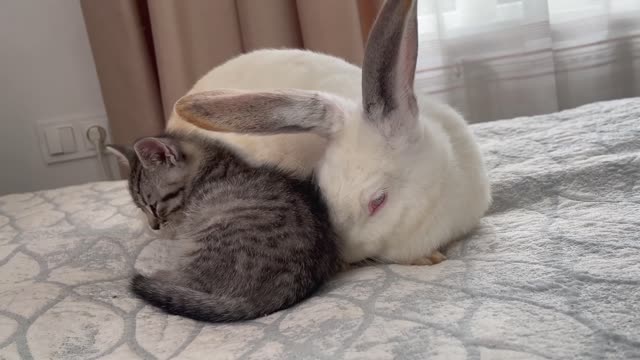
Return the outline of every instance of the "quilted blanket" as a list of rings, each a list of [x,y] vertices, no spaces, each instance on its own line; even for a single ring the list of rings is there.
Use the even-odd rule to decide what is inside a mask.
[[[367,266],[343,273],[312,298],[287,310],[253,321],[221,325],[201,323],[162,313],[134,298],[127,290],[127,279],[135,269],[147,271],[162,267],[172,252],[173,242],[148,235],[128,196],[124,182],[106,182],[0,197],[0,359],[27,359],[287,359],[607,359],[640,358],[640,134],[640,99],[627,99],[593,104],[549,115],[479,124],[472,126],[484,152],[492,181],[494,204],[475,232],[446,249],[449,260],[434,266]]]

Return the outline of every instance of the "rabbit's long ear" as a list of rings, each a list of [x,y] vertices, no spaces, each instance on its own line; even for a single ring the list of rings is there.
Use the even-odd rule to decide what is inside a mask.
[[[259,134],[274,134],[312,132],[324,137],[330,137],[339,128],[344,117],[340,108],[326,96],[313,92],[294,90],[251,92],[225,89],[192,94],[179,99],[175,106],[175,112],[184,120],[202,129],[220,132],[229,132]]]
[[[418,47],[417,40],[417,0],[387,0],[373,26],[367,43],[363,65],[363,77],[362,81],[363,99],[363,106],[367,119],[383,129],[385,133],[392,135],[400,129],[411,129],[415,126],[418,116],[418,110],[414,93],[414,80]]]

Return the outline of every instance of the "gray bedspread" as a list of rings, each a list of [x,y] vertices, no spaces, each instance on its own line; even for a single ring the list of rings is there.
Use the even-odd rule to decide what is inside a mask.
[[[162,267],[174,243],[149,236],[130,201],[123,182],[107,182],[0,197],[0,358],[73,359],[227,359],[393,359],[640,359],[640,137],[640,98],[592,104],[556,114],[473,125],[489,167],[495,202],[475,233],[451,245],[447,251],[449,260],[432,267],[390,266],[365,267],[342,274],[314,297],[293,308],[255,321],[221,325],[205,324],[163,314],[133,298],[126,289],[127,279],[135,267],[146,271]]]

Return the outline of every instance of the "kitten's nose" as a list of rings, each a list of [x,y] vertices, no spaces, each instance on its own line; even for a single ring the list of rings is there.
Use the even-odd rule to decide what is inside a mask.
[[[149,223],[149,227],[153,230],[158,230],[160,229],[160,225],[159,222],[155,221]]]

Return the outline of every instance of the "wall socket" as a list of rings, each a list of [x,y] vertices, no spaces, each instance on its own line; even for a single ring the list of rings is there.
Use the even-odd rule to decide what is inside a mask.
[[[60,118],[41,120],[36,123],[38,137],[40,145],[41,153],[45,163],[49,164],[85,158],[97,156],[96,149],[86,136],[87,130],[92,126],[97,125],[103,127],[107,132],[107,138],[105,142],[109,144],[110,140],[107,116],[104,114],[90,114],[88,115],[76,115]]]

